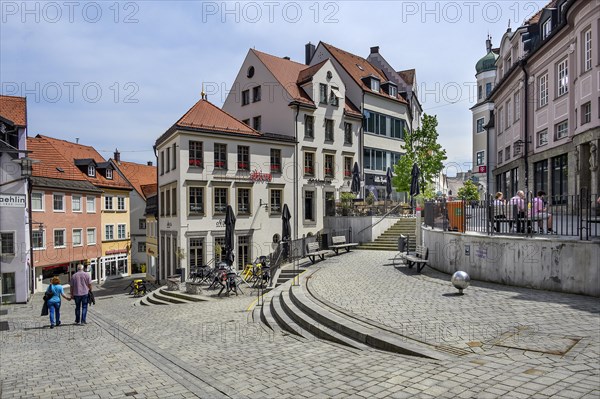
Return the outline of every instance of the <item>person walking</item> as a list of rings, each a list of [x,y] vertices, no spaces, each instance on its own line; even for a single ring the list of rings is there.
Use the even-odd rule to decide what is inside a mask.
[[[60,279],[55,275],[51,280],[51,284],[46,291],[52,293],[52,297],[50,297],[47,301],[48,310],[50,322],[50,329],[61,325],[60,316],[61,296],[65,299],[70,301],[71,299],[64,295],[63,287],[60,283]]]
[[[90,291],[92,291],[91,277],[88,273],[84,271],[84,266],[80,263],[78,266],[78,270],[71,278],[70,288],[71,298],[74,298],[76,306],[75,311],[75,324],[79,324],[83,325],[88,324],[86,320],[88,304],[88,295]]]
[[[517,214],[516,215],[517,225],[516,227],[517,233],[522,233],[526,230],[524,229],[525,209],[525,194],[523,190],[519,190],[515,196],[511,198],[509,202],[511,207],[516,207]],[[512,229],[512,222],[509,227]]]

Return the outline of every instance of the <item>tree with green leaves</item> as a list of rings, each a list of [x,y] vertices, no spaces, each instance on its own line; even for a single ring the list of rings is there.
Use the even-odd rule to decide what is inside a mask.
[[[475,201],[479,200],[479,193],[477,185],[473,181],[469,179],[469,180],[465,181],[462,187],[459,189],[457,194],[460,199],[467,201]]]
[[[412,164],[416,163],[420,170],[420,189],[421,193],[433,192],[433,187],[429,187],[442,170],[444,166],[443,161],[447,159],[446,152],[437,141],[439,136],[437,132],[437,117],[434,115],[423,114],[421,127],[411,132],[405,131],[405,153],[394,167],[394,176],[392,182],[397,192],[410,192]]]

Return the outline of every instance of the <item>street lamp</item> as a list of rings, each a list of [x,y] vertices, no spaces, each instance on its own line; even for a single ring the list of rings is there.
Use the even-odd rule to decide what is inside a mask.
[[[29,245],[28,254],[29,252],[30,292],[32,295],[35,291],[35,268],[33,260],[33,247],[32,216],[31,204],[32,204],[31,198],[32,186],[31,178],[33,174],[33,163],[38,163],[41,161],[30,158],[27,155],[23,157],[12,161],[21,165],[21,177],[26,180],[27,188],[27,204]],[[44,224],[40,223],[40,230]]]

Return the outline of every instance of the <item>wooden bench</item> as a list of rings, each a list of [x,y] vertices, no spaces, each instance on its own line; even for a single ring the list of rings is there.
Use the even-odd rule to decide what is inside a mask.
[[[311,242],[306,245],[307,249],[307,253],[305,255],[310,259],[313,264],[316,263],[316,258],[318,257],[322,260],[326,259],[325,258],[325,254],[329,253],[331,251],[327,250],[321,250],[318,243],[316,242]]]
[[[417,267],[417,271],[419,274],[429,261],[428,260],[428,252],[429,252],[427,247],[421,245],[417,245],[414,253],[407,253],[409,254],[403,253],[399,255],[407,264],[408,268],[411,268],[416,265]]]
[[[337,255],[339,254],[339,250],[342,249],[346,249],[347,252],[349,252],[351,248],[360,245],[357,243],[346,243],[346,237],[344,236],[333,236],[332,239],[332,244],[330,247],[335,253]]]

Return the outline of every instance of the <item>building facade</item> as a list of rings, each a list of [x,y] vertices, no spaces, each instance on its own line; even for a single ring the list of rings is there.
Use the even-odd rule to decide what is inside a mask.
[[[598,148],[600,137],[599,98],[598,94],[599,76],[598,45],[599,41],[600,3],[581,0],[553,0],[547,6],[514,32],[508,31],[502,39],[497,65],[496,85],[489,98],[495,105],[495,134],[497,161],[494,177],[496,190],[511,194],[520,188],[533,193],[542,190],[546,192],[553,205],[567,204],[569,196],[580,194],[583,188],[587,194],[598,194],[600,190],[598,163]]]
[[[203,98],[198,102],[156,141],[155,147],[158,158],[158,220],[159,280],[179,272],[186,275],[191,268],[219,261],[224,256],[225,232],[225,213],[228,205],[232,206],[237,219],[235,227],[235,264],[240,268],[251,262],[258,256],[271,254],[281,238],[282,210],[286,203],[291,211],[294,198],[293,175],[294,140],[288,136],[263,133],[248,126],[212,104]]]
[[[32,284],[30,232],[31,225],[30,220],[28,188],[28,179],[23,176],[23,169],[28,165],[21,163],[26,153],[27,106],[25,97],[0,96],[0,236],[1,240],[0,253],[0,303],[23,303],[28,301]]]
[[[142,190],[146,198],[146,208],[145,212],[146,222],[146,274],[155,278],[158,276],[158,221],[158,207],[157,184],[148,185],[142,186]]]

